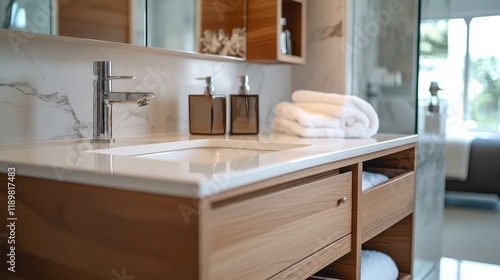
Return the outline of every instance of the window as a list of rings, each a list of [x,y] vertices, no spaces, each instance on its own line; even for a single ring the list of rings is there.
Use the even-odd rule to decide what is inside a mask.
[[[492,31],[500,28],[500,16],[490,16],[486,17],[461,18],[445,20],[434,20],[422,21],[421,30],[419,85],[419,98],[424,99],[429,97],[428,89],[431,81],[437,81],[443,90],[439,97],[446,98],[448,106],[447,130],[455,131],[462,129],[486,131],[500,131],[500,38],[496,37]]]

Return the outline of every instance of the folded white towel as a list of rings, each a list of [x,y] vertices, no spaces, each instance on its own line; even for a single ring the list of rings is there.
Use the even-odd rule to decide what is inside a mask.
[[[398,278],[399,274],[398,268],[392,258],[386,254],[378,251],[366,250],[362,250],[361,263],[361,280],[395,280]]]
[[[296,121],[301,125],[307,127],[320,127],[341,128],[341,123],[340,119],[327,115],[320,113],[310,112],[306,110],[291,102],[281,102],[276,105],[275,111],[275,115],[279,118],[283,118],[292,121]]]
[[[295,135],[307,138],[307,137],[314,138],[340,138],[345,137],[345,131],[339,128],[334,128],[322,127],[318,128],[301,126],[298,122],[278,117],[273,120],[272,127],[274,131]]]
[[[310,113],[319,113],[339,119],[342,127],[346,133],[346,137],[371,137],[379,130],[379,119],[377,113],[369,103],[362,99],[356,96],[331,93],[325,93],[306,90],[297,90],[292,95],[292,99],[297,106]]]
[[[362,191],[364,191],[374,186],[389,180],[389,177],[383,174],[364,171],[362,173]]]

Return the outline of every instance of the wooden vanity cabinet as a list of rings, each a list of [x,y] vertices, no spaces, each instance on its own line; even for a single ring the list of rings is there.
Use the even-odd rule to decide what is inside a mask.
[[[390,256],[396,264],[400,273],[399,279],[411,279],[413,267],[413,232],[414,226],[416,159],[416,146],[411,144],[367,155],[360,157],[360,162],[345,169],[353,170],[353,174],[359,178],[353,180],[353,227],[352,234],[353,240],[352,251],[335,262],[324,268],[319,274],[340,279],[360,279],[361,253],[363,249],[380,251]],[[366,190],[362,190],[362,180],[360,174],[362,170],[380,173],[387,175],[389,180]]]
[[[305,64],[306,44],[306,0],[249,0],[247,6],[248,11],[247,24],[247,52],[246,59],[250,61],[270,63],[282,63]],[[280,53],[279,38],[282,28],[280,22],[281,17],[286,18],[286,28],[290,31],[291,37],[292,55]]]
[[[399,279],[411,279],[415,177],[415,143],[336,161],[240,187],[202,199],[181,198],[19,176],[16,177],[16,213],[18,220],[16,231],[16,266],[19,270],[13,278],[4,266],[0,272],[1,279],[111,279],[123,273],[145,279],[305,279],[316,274],[339,279],[360,279],[361,249],[378,250],[392,256],[401,274]],[[390,180],[366,191],[361,191],[361,174],[363,170],[377,170],[389,176]],[[7,189],[0,190],[0,208],[6,209]],[[7,243],[2,241],[0,247],[2,253],[9,249]],[[0,211],[0,219],[6,220],[7,211]],[[6,265],[6,254],[0,254],[0,261]],[[6,174],[0,174],[0,180],[7,182]]]

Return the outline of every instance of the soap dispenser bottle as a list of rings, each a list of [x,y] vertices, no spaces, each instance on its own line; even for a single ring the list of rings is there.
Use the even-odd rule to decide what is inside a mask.
[[[240,134],[259,134],[259,102],[258,95],[254,94],[250,94],[249,80],[248,75],[239,76],[240,82],[239,93],[230,96],[230,134],[236,135]]]
[[[438,91],[442,90],[439,86],[437,82],[433,81],[430,85],[429,90],[431,96],[427,103],[424,116],[425,117],[424,130],[425,133],[437,134],[444,135],[446,128],[447,102],[443,99],[438,96]]]
[[[222,135],[226,133],[226,97],[222,95],[216,95],[215,93],[214,78],[210,76],[203,78],[196,78],[199,80],[205,80],[206,84],[205,90],[203,95],[189,95],[189,126],[191,134],[212,135]]]

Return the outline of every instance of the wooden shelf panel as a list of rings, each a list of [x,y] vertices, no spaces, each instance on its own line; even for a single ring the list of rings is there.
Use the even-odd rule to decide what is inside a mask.
[[[398,280],[411,280],[413,279],[411,274],[408,274],[400,273],[398,277]]]
[[[276,0],[272,1],[266,0],[253,0],[248,2],[247,35],[247,55],[246,59],[250,61],[268,63],[275,63],[279,62],[295,64],[305,64],[306,43],[305,41],[306,21],[306,1],[302,0]],[[286,28],[291,32],[292,50],[292,55],[285,55],[280,52],[279,47],[279,38],[281,30],[280,20],[283,16],[287,19]]]

